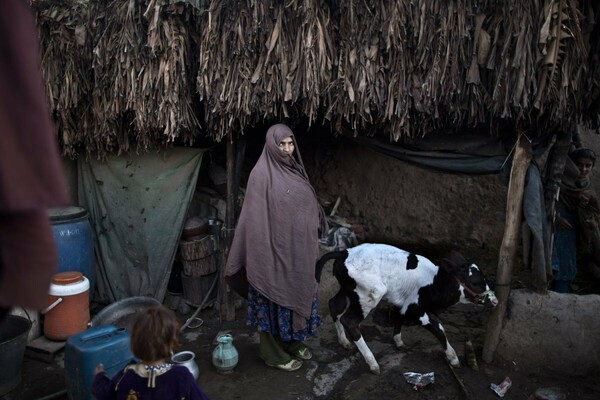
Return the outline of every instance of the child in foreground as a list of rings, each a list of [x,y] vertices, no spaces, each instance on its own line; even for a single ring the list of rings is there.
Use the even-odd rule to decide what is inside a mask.
[[[192,374],[185,366],[169,363],[172,352],[178,345],[179,322],[172,311],[162,305],[158,305],[147,308],[135,315],[132,321],[130,330],[131,350],[135,357],[139,359],[139,363],[128,365],[111,380],[106,374],[103,365],[99,364],[94,371],[94,379],[92,389],[94,396],[99,400],[210,400],[197,384]]]

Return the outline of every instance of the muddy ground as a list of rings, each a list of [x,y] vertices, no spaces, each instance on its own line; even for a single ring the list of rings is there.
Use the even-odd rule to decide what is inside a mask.
[[[185,330],[181,338],[181,349],[194,351],[200,372],[198,382],[211,399],[242,399],[255,400],[272,399],[291,400],[326,399],[349,400],[416,399],[495,399],[499,398],[490,388],[490,383],[499,383],[508,376],[513,382],[504,399],[527,399],[539,388],[553,388],[567,399],[600,399],[600,380],[596,377],[572,377],[547,371],[541,365],[535,369],[525,369],[514,363],[483,363],[481,353],[489,310],[475,305],[455,305],[438,316],[445,328],[450,342],[455,348],[463,365],[458,369],[451,369],[445,360],[441,347],[431,334],[420,327],[410,326],[402,330],[406,347],[399,351],[395,349],[391,336],[392,328],[389,319],[389,307],[383,304],[364,322],[362,329],[365,338],[380,364],[382,370],[379,376],[372,374],[357,349],[346,350],[338,344],[332,322],[324,310],[326,301],[321,300],[323,322],[318,336],[307,342],[314,354],[313,359],[306,362],[300,370],[290,373],[267,367],[258,357],[256,331],[245,323],[244,303],[240,302],[235,321],[219,322],[218,311],[211,307],[202,310],[199,316],[204,322],[199,328]],[[26,357],[22,369],[22,383],[2,400],[66,399],[64,361],[63,352],[58,352],[50,363]],[[218,373],[211,362],[216,336],[224,331],[234,335],[234,343],[239,353],[239,363],[232,373],[226,375]],[[435,382],[417,391],[402,377],[405,372],[434,373]],[[479,370],[473,370],[465,364],[464,345],[467,340],[473,341],[478,359]],[[319,294],[325,296],[330,289],[324,286]],[[191,314],[178,316],[184,322]]]

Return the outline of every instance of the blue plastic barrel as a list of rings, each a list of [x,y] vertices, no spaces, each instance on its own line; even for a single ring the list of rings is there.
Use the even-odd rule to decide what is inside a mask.
[[[89,214],[85,208],[74,206],[68,207],[48,209],[57,251],[57,272],[78,271],[82,273],[90,282],[90,299],[92,298],[92,294],[95,287],[95,265],[94,250],[91,227],[89,220]]]

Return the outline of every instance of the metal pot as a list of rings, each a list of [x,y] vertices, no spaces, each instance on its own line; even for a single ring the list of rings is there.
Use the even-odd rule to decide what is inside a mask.
[[[129,321],[134,314],[147,308],[154,305],[160,305],[161,303],[157,300],[150,297],[138,296],[123,299],[111,304],[103,309],[91,319],[91,325],[94,327],[104,325],[114,325],[121,328],[128,328]]]
[[[199,376],[199,368],[195,360],[195,354],[191,351],[182,351],[172,355],[171,359],[172,363],[181,365],[186,367],[193,375],[195,380],[197,380]]]

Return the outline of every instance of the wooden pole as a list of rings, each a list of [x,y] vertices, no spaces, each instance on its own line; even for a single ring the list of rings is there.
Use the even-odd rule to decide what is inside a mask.
[[[223,232],[223,249],[220,276],[219,300],[220,320],[231,321],[235,319],[235,296],[226,281],[224,275],[226,262],[231,245],[238,214],[237,200],[239,191],[239,183],[242,165],[245,153],[246,141],[246,136],[239,136],[235,138],[231,137],[227,139],[226,159],[227,175],[227,188],[225,224]]]
[[[525,135],[521,134],[518,140],[513,160],[508,191],[504,237],[501,245],[497,270],[495,290],[499,303],[491,313],[488,323],[482,358],[487,363],[491,362],[497,347],[510,291],[510,286],[519,240],[522,218],[522,208],[525,178],[526,172],[531,160],[531,145]]]
[[[223,234],[223,250],[220,274],[220,279],[219,294],[220,304],[219,311],[221,320],[231,321],[235,319],[234,297],[225,279],[225,266],[233,236],[233,231],[235,224],[235,202],[234,195],[237,191],[235,187],[236,180],[235,177],[235,155],[236,157],[234,138],[230,136],[227,138],[226,149],[227,188],[226,207],[226,213]]]

